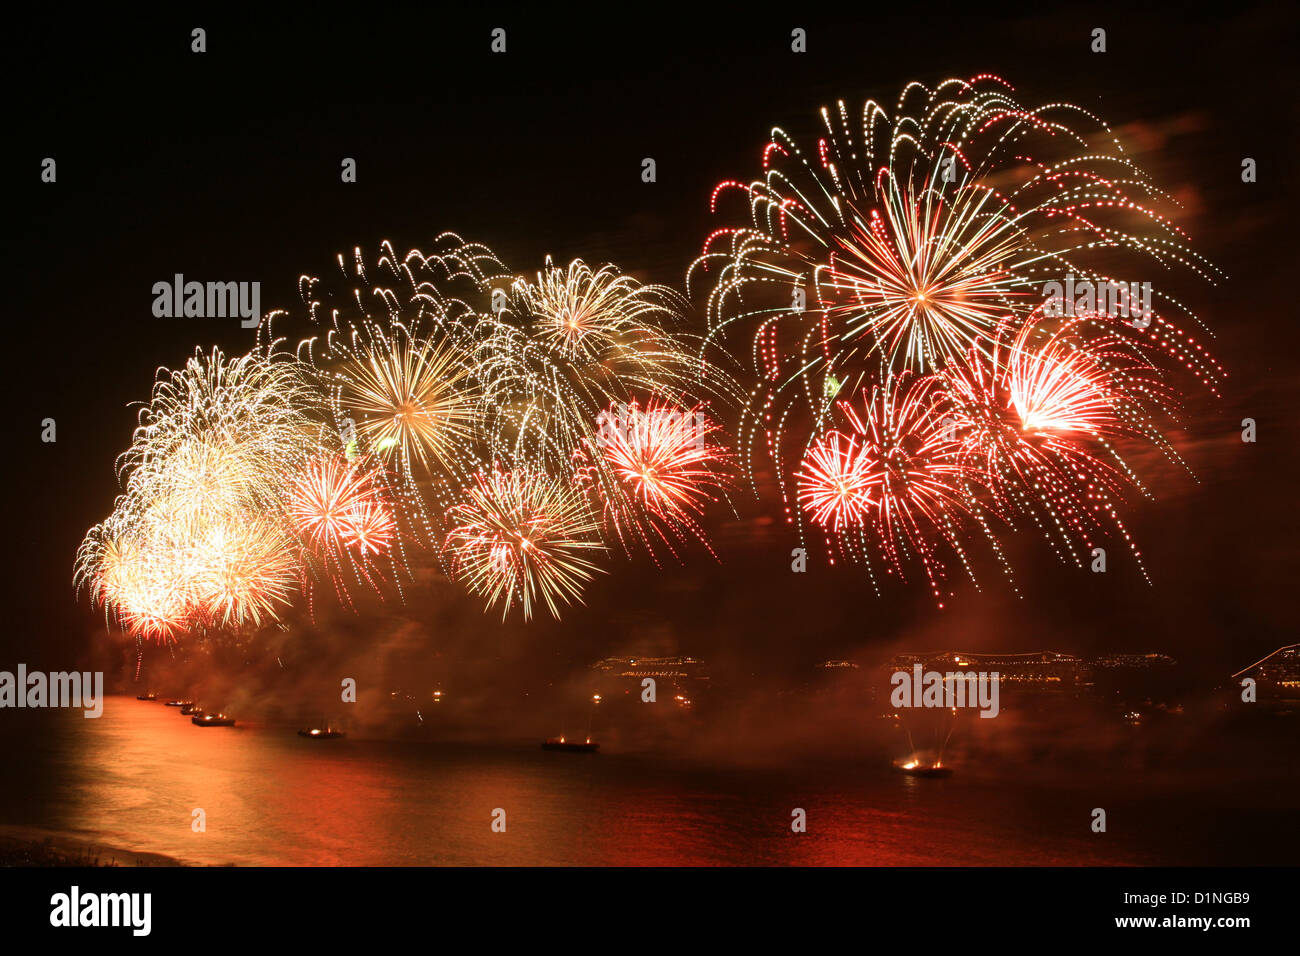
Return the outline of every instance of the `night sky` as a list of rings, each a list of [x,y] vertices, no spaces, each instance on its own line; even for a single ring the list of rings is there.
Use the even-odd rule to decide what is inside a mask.
[[[15,28],[6,178],[16,199],[6,270],[12,300],[6,324],[7,524],[3,664],[68,669],[105,640],[103,621],[71,587],[73,554],[85,530],[108,514],[117,488],[113,460],[128,444],[135,417],[128,403],[148,398],[156,366],[178,366],[200,345],[242,354],[253,338],[235,319],[155,319],[151,286],[172,277],[261,281],[263,309],[297,306],[297,276],[330,273],[336,253],[388,239],[399,249],[422,246],[445,229],[488,244],[518,273],[539,270],[545,256],[613,262],[642,280],[682,287],[685,271],[714,227],[707,200],[718,180],[754,178],[770,127],[809,132],[820,106],[837,98],[893,102],[906,81],[999,73],[1030,103],[1073,101],[1101,115],[1158,183],[1184,202],[1191,244],[1230,276],[1217,287],[1178,275],[1176,291],[1215,333],[1214,351],[1229,373],[1222,403],[1193,392],[1179,446],[1200,481],[1168,469],[1153,480],[1157,501],[1132,504],[1126,516],[1142,544],[1153,587],[1117,555],[1105,576],[1063,567],[1039,540],[1010,545],[1025,598],[1015,600],[991,561],[980,568],[983,594],[966,589],[938,612],[922,587],[893,587],[877,599],[859,568],[828,569],[816,553],[805,576],[789,573],[793,534],[755,523],[766,510],[740,494],[740,520],[713,524],[721,565],[697,548],[684,568],[660,572],[646,562],[620,563],[562,623],[502,624],[469,596],[420,597],[390,612],[425,626],[428,647],[522,664],[545,656],[573,665],[655,641],[735,670],[772,671],[889,648],[992,650],[1156,650],[1171,654],[1212,682],[1294,638],[1297,332],[1294,298],[1297,94],[1286,41],[1295,19],[1283,4],[1237,8],[1227,19],[1086,5],[1019,17],[947,15],[925,6],[893,20],[862,7],[854,20],[833,21],[812,7],[712,18],[634,6],[587,11],[565,4],[525,15],[482,6],[393,17],[359,6],[344,17],[69,18],[65,13]],[[339,183],[341,158],[358,160],[358,183]],[[808,30],[809,53],[790,53],[791,28]],[[1108,53],[1089,52],[1092,27],[1108,29]],[[508,30],[508,53],[489,53],[489,31]],[[192,27],[207,29],[208,53],[190,53]],[[40,183],[40,161],[57,158],[58,183]],[[1240,420],[1257,419],[1259,442],[1241,443]],[[1258,183],[1241,183],[1241,159],[1258,160]],[[40,442],[40,421],[56,418],[58,443]],[[642,183],[640,163],[655,157],[659,181]]]

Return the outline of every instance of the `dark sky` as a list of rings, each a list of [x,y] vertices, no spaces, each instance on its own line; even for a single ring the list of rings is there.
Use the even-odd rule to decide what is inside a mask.
[[[1091,4],[1026,15],[947,15],[926,4],[907,16],[828,19],[815,7],[719,16],[563,4],[528,14],[472,5],[396,17],[353,6],[348,15],[97,19],[56,15],[11,30],[7,182],[13,190],[5,274],[18,299],[8,309],[6,565],[0,665],[66,666],[104,630],[71,589],[72,558],[82,533],[112,508],[115,456],[127,446],[134,419],[127,403],[147,398],[156,366],[181,364],[197,344],[246,352],[252,337],[233,320],[153,318],[151,285],[172,275],[262,281],[263,308],[295,305],[298,275],[327,273],[337,252],[390,238],[399,249],[421,245],[446,228],[488,243],[518,272],[539,269],[545,256],[615,262],[641,279],[677,285],[712,227],[707,197],[721,178],[750,179],[771,125],[805,130],[828,99],[893,101],[904,82],[997,72],[1029,102],[1076,101],[1106,118],[1162,186],[1186,201],[1192,243],[1231,276],[1217,289],[1188,279],[1178,290],[1217,335],[1215,350],[1230,372],[1223,403],[1196,401],[1184,449],[1201,482],[1171,474],[1156,504],[1130,512],[1156,584],[1148,588],[1129,567],[1100,577],[1062,568],[1037,544],[1017,555],[1025,599],[1010,599],[993,566],[982,573],[987,588],[937,612],[919,589],[875,598],[853,570],[788,572],[790,540],[718,529],[722,567],[696,553],[687,569],[661,574],[634,564],[592,589],[589,609],[527,630],[464,614],[479,652],[589,659],[664,635],[681,650],[758,668],[865,653],[875,646],[1165,650],[1214,676],[1294,638],[1296,447],[1295,173],[1296,83],[1289,64],[1296,17],[1284,4],[1238,7],[1227,18]],[[1259,420],[1259,443],[1242,445],[1238,423],[1247,414]],[[358,159],[358,184],[338,182],[342,157]],[[191,27],[207,28],[208,53],[189,53]],[[507,28],[508,54],[489,53],[489,31]],[[789,53],[791,28],[808,30],[809,53]],[[1241,157],[1258,159],[1259,183],[1240,182]],[[1108,29],[1109,52],[1089,52],[1092,27]],[[58,184],[39,183],[40,161],[57,158]],[[42,418],[58,420],[57,444],[39,442]],[[640,160],[657,159],[658,183],[641,183]]]

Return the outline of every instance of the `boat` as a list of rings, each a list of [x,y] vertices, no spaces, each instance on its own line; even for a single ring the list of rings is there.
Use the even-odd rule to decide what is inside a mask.
[[[594,742],[589,737],[582,741],[567,741],[564,736],[547,738],[541,745],[543,750],[589,753],[594,753],[598,751],[599,744]]]
[[[896,771],[910,776],[938,778],[951,776],[953,772],[950,768],[942,766],[940,762],[925,763],[914,757],[906,761],[897,761],[893,764]]]
[[[343,731],[327,727],[325,728],[306,728],[298,730],[298,735],[310,739],[321,739],[342,738],[347,734]]]
[[[234,726],[236,722],[234,718],[231,718],[223,714],[204,714],[192,716],[192,723],[198,726],[216,726],[225,727]]]
[[[182,705],[179,712],[183,715],[202,716],[203,713],[196,703],[191,702]]]
[[[166,702],[166,706],[173,707],[185,707],[193,704],[192,701],[177,699],[173,699]]]
[[[146,693],[148,694],[137,695],[137,700],[144,701],[156,701],[157,697],[157,693]]]

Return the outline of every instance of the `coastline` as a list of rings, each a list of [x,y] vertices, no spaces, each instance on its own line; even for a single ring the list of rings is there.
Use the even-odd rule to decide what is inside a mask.
[[[74,835],[32,827],[0,825],[0,867],[70,867],[87,868],[110,867],[177,867],[190,865],[164,854],[132,850],[78,837]]]

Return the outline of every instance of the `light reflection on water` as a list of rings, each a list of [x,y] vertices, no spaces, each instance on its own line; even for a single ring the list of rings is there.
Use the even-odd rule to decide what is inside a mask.
[[[536,746],[477,748],[426,743],[301,739],[291,730],[264,727],[200,728],[164,704],[109,697],[102,719],[86,720],[76,711],[27,712],[20,721],[0,721],[7,764],[22,771],[0,797],[0,823],[63,833],[114,848],[205,864],[360,865],[541,865],[812,864],[818,865],[1081,864],[1154,862],[1146,852],[1092,836],[1079,821],[1092,804],[1084,794],[1072,801],[964,779],[919,780],[876,767],[772,772],[691,768],[648,757],[546,753]],[[791,809],[807,810],[808,833],[790,831]],[[506,833],[492,833],[489,821],[495,808],[506,810]],[[206,833],[190,830],[194,807],[206,811]]]

